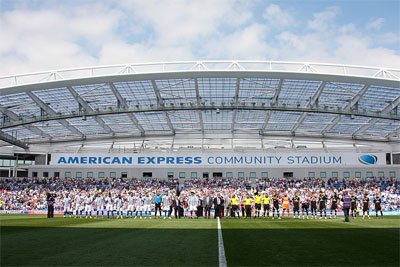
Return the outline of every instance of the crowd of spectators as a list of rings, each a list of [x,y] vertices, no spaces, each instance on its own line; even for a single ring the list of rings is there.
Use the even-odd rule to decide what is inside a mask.
[[[150,178],[146,179],[126,178],[98,179],[56,178],[26,178],[16,179],[12,178],[0,180],[0,210],[43,210],[47,209],[46,194],[50,192],[56,195],[54,209],[59,211],[63,209],[63,198],[68,194],[73,200],[76,195],[82,194],[95,196],[101,194],[121,195],[126,198],[130,193],[139,194],[149,194],[153,196],[158,192],[164,193],[169,191],[169,195],[176,197],[185,205],[193,192],[200,199],[208,195],[213,197],[218,194],[225,198],[229,206],[229,199],[234,193],[241,199],[245,198],[246,194],[253,196],[259,192],[270,194],[287,195],[291,198],[296,193],[303,200],[308,200],[312,195],[316,195],[323,191],[329,197],[336,192],[340,197],[345,190],[355,195],[361,200],[364,194],[368,195],[371,199],[378,195],[382,198],[384,211],[400,211],[400,181],[395,179],[381,178],[349,179],[323,179],[315,178],[293,179],[279,178],[257,179],[224,179],[220,178],[206,179],[188,179],[180,183],[178,179],[160,179]]]

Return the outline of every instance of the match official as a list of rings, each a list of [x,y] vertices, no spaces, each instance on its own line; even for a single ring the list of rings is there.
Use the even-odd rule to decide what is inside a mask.
[[[261,207],[262,199],[261,192],[259,192],[255,195],[254,200],[255,204],[255,208],[256,214],[254,214],[254,218],[259,217],[261,212]]]
[[[217,217],[221,218],[221,208],[223,205],[223,198],[222,198],[220,193],[218,193],[216,197],[214,199],[214,208],[215,212],[214,214],[214,218],[218,218]]]
[[[351,203],[351,198],[348,194],[346,190],[342,199],[343,205],[343,209],[345,218],[345,222],[350,222],[349,215]]]
[[[157,194],[154,196],[153,201],[155,205],[155,212],[154,216],[157,217],[157,211],[159,211],[160,217],[162,216],[161,209],[162,197],[158,191]]]
[[[249,195],[247,192],[246,197],[244,200],[245,210],[246,214],[246,218],[251,218],[251,207],[253,200],[254,199],[250,198],[250,193]]]
[[[46,196],[46,198],[48,209],[47,218],[54,218],[54,205],[55,199],[54,195],[48,192]]]

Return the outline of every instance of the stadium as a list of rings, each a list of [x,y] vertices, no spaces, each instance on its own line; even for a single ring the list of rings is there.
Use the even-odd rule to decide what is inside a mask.
[[[190,178],[224,177],[253,178],[282,177],[286,175],[299,178],[306,177],[336,178],[387,177],[395,178],[398,174],[399,122],[398,106],[400,102],[399,82],[400,70],[338,65],[279,62],[212,62],[184,62],[126,65],[64,70],[1,78],[1,120],[2,154],[11,156],[3,159],[1,176],[18,177],[17,172],[30,177],[149,177]],[[156,161],[138,160],[138,156],[132,156],[127,162],[113,161],[108,162],[106,157],[115,155],[163,156]],[[377,163],[367,164],[359,162],[356,155],[377,154]],[[235,155],[268,157],[249,164],[240,159],[231,159]],[[86,157],[71,161],[68,157],[81,154]],[[87,157],[103,157],[102,163]],[[192,159],[199,155],[205,155],[197,162]],[[186,157],[185,161],[176,161],[178,156]],[[279,157],[293,157],[279,162]],[[336,158],[320,158],[326,155],[336,156]],[[314,164],[309,156],[316,156]],[[280,166],[291,166],[287,170]],[[170,155],[176,158],[167,160]]]
[[[0,142],[1,212],[7,214],[0,217],[2,265],[112,265],[241,266],[322,266],[395,266],[399,266],[400,142],[400,69],[346,65],[269,61],[182,61],[88,67],[0,77]],[[152,200],[147,209],[140,209],[140,218],[153,220],[133,220],[132,209],[139,218],[137,206],[131,209],[123,207],[105,209],[123,220],[109,219],[97,209],[86,203],[79,212],[72,196],[79,195],[95,203],[99,195],[113,194],[128,206],[129,195],[150,195]],[[319,207],[316,214],[293,213],[296,209],[293,199],[299,194],[303,202],[326,195],[327,209]],[[278,205],[285,205],[281,199],[290,198],[290,212],[284,217],[281,209],[266,216],[266,202],[257,209],[258,193],[276,198]],[[343,199],[348,192],[359,202],[349,223],[345,224],[341,204],[332,209],[332,198]],[[157,192],[168,196],[168,213],[155,217]],[[206,220],[205,196],[213,197],[210,213],[217,220]],[[46,218],[50,194],[56,215],[52,221]],[[175,200],[189,205],[174,218]],[[364,195],[368,200],[368,220],[361,211]],[[43,246],[45,257],[37,256],[31,247]],[[382,198],[383,217],[374,204],[378,196]],[[232,195],[239,195],[240,204],[236,215],[235,204]],[[71,208],[65,212],[65,200],[69,194]],[[196,195],[196,210],[191,209],[192,195]],[[46,244],[40,244],[41,237],[53,240]],[[291,254],[290,245],[298,252]],[[225,206],[220,207],[219,197]],[[341,256],[344,250],[349,256]]]

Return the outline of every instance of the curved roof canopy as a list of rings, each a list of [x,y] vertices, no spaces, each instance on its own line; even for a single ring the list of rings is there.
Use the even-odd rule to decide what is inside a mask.
[[[4,77],[0,77],[0,139],[24,148],[33,143],[51,143],[90,140],[147,137],[180,136],[187,138],[212,134],[219,136],[240,136],[244,140],[249,136],[299,136],[317,138],[334,138],[350,140],[365,140],[391,142],[399,142],[400,120],[399,110],[400,98],[400,70],[340,65],[281,62],[259,62],[205,61],[122,65],[65,70]]]

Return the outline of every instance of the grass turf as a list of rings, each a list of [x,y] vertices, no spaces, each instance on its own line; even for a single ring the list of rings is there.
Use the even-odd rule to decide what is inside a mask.
[[[20,215],[1,215],[0,220],[0,266],[45,266],[52,265],[87,266],[92,265],[137,266],[218,266],[217,225],[216,220],[196,219],[167,220],[157,219],[148,220],[66,219],[58,217],[50,220],[42,216]],[[369,221],[358,218],[348,223],[344,223],[342,218],[331,220],[303,220],[285,219],[281,220],[261,219],[225,219],[221,220],[225,250],[228,266],[278,266],[395,266],[399,266],[400,217],[373,218]]]
[[[400,221],[398,217],[385,217],[384,219],[371,218],[371,220],[364,220],[360,218],[354,219],[349,223],[345,223],[342,218],[331,220],[279,220],[265,222],[260,220],[225,220],[222,225],[225,249],[228,266],[244,266],[248,265],[257,266],[399,266]]]

